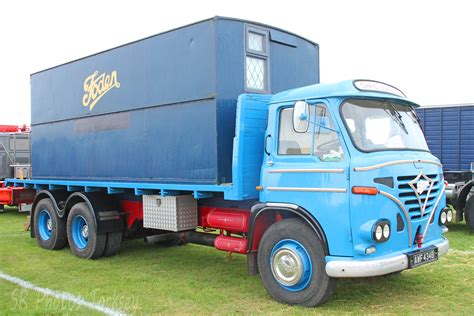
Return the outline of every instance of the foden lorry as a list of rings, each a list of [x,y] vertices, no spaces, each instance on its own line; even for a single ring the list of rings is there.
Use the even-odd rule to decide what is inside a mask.
[[[91,259],[117,254],[123,239],[148,237],[156,242],[175,244],[193,243],[212,246],[220,250],[247,255],[249,274],[259,274],[268,293],[279,302],[309,306],[321,304],[332,295],[337,278],[366,277],[390,274],[434,261],[447,252],[450,244],[442,235],[446,231],[445,186],[440,162],[429,151],[414,111],[417,106],[393,86],[371,80],[355,80],[332,84],[319,84],[318,45],[299,36],[262,24],[226,18],[213,18],[125,45],[31,75],[32,113],[32,155],[33,175],[31,180],[9,179],[7,185],[36,190],[31,216],[32,235],[43,249],[60,249],[68,245],[75,256]]]

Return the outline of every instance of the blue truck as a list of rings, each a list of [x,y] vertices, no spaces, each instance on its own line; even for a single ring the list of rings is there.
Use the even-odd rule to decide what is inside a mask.
[[[91,259],[117,254],[123,240],[146,237],[150,241],[174,245],[193,243],[247,256],[249,275],[259,274],[268,293],[279,302],[310,307],[324,303],[334,291],[337,278],[367,277],[391,274],[435,261],[449,250],[449,242],[443,235],[452,212],[445,207],[445,185],[440,161],[429,152],[414,110],[418,106],[392,85],[370,80],[351,80],[333,84],[319,84],[319,46],[299,36],[268,25],[229,18],[217,17],[159,34],[31,75],[33,179],[8,179],[6,184],[34,191],[36,195],[31,212],[31,234],[44,249],[60,249],[68,245],[75,256]]]
[[[447,202],[456,209],[456,221],[458,222],[464,219],[470,230],[474,232],[474,192],[473,188],[474,178],[474,104],[456,104],[452,105],[431,106],[421,107],[417,109],[428,145],[433,155],[439,158],[443,165],[445,179],[449,182],[446,190]]]

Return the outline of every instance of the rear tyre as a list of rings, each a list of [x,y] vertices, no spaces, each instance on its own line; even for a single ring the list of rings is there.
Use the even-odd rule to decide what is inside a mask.
[[[270,226],[264,234],[260,243],[258,251],[258,265],[262,281],[269,294],[276,300],[282,303],[293,305],[299,305],[311,307],[324,303],[332,294],[335,288],[335,279],[328,276],[325,270],[325,253],[323,243],[309,226],[299,219],[293,218],[280,221]]]
[[[60,218],[57,213],[53,205],[53,201],[48,198],[39,201],[35,208],[33,224],[36,239],[40,247],[51,250],[56,250],[64,248],[67,242],[66,223],[65,218]]]
[[[474,195],[471,195],[466,204],[464,211],[464,215],[466,223],[472,232],[474,232]]]
[[[104,252],[107,237],[106,234],[98,234],[96,222],[94,215],[85,202],[74,205],[69,213],[67,221],[67,236],[70,247],[75,256],[87,259],[93,259],[101,257]]]
[[[113,256],[117,254],[121,246],[122,238],[122,232],[114,232],[112,233],[107,233],[107,237],[106,244],[104,249],[103,256]]]

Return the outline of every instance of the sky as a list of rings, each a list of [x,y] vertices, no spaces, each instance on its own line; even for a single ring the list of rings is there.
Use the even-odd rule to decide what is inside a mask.
[[[351,1],[334,0],[330,1],[283,1],[279,0],[269,1],[246,0],[232,1],[184,1],[180,0],[166,1],[110,1],[106,0],[56,1],[51,0],[31,1],[3,1],[0,11],[0,109],[0,124],[30,124],[30,74],[60,64],[151,35],[217,15],[246,19],[275,26],[297,34],[318,43],[320,47],[320,78],[323,83],[359,78],[379,80],[393,85],[404,91],[408,98],[423,106],[445,104],[474,103],[474,22],[472,2],[456,0],[446,1],[367,0]]]

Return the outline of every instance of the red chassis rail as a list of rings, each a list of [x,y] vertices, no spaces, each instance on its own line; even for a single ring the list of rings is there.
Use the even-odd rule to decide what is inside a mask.
[[[4,183],[0,181],[0,205],[12,205],[29,204],[33,203],[34,198],[36,193],[34,189],[26,189],[22,187],[4,187]]]

